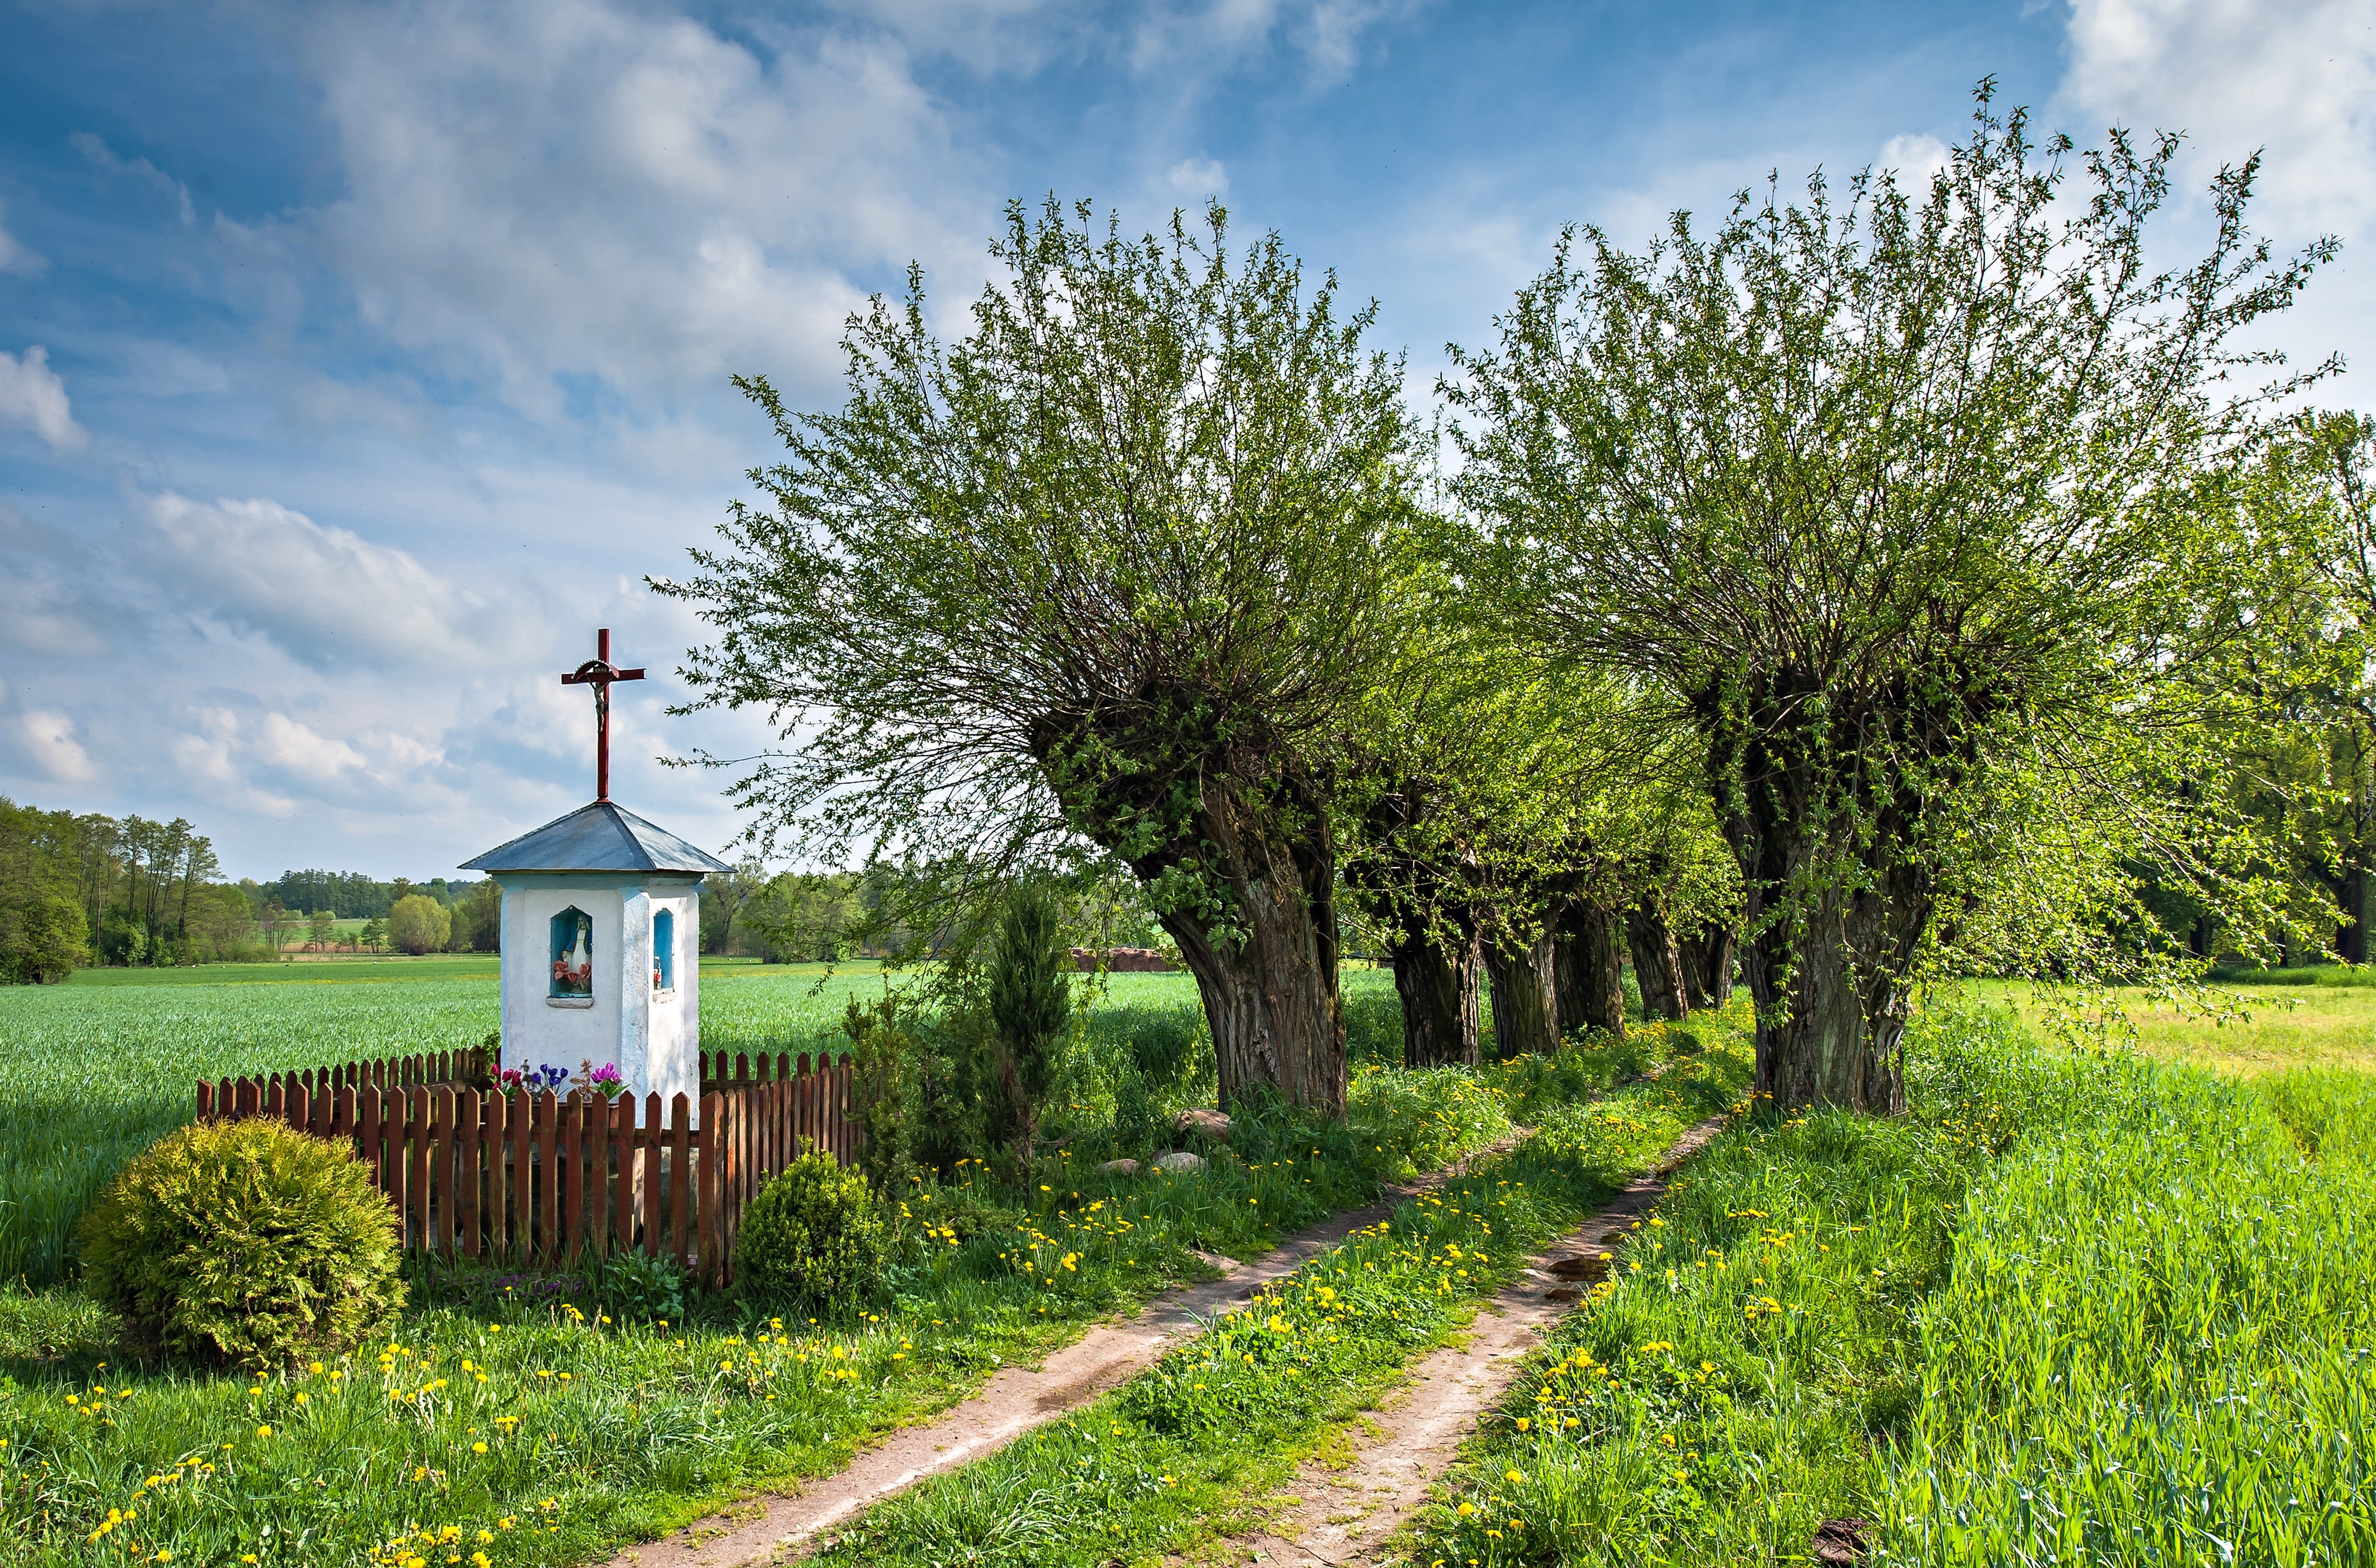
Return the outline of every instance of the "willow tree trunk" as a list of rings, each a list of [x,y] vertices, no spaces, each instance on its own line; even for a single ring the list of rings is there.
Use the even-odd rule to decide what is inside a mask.
[[[1645,1016],[1671,1020],[1684,1019],[1690,1012],[1676,940],[1661,910],[1646,897],[1631,908],[1625,915],[1626,933]]]
[[[1555,1024],[1561,1032],[1586,1027],[1622,1039],[1625,1029],[1625,1003],[1622,980],[1619,917],[1606,908],[1585,901],[1567,906],[1553,934],[1553,983]]]
[[[1929,880],[1906,867],[1882,877],[1883,887],[1896,883],[1897,898],[1879,890],[1818,895],[1804,928],[1795,941],[1775,924],[1750,944],[1754,961],[1743,963],[1760,1015],[1756,1087],[1782,1108],[1819,1105],[1891,1115],[1904,1112],[1903,1042],[1910,994],[1906,980],[1929,899],[1914,884]]]
[[[1757,1008],[1755,1088],[1783,1111],[1818,1105],[1893,1116],[1906,1111],[1903,1045],[1915,958],[1937,910],[1937,878],[1927,856],[1936,827],[1925,818],[1971,766],[1972,719],[1990,711],[1988,703],[1923,693],[1906,683],[1858,703],[1844,702],[1817,673],[1797,669],[1762,674],[1694,695],[1694,710],[1709,744],[1709,774],[1720,825],[1743,877],[1739,967]],[[1882,734],[1924,762],[1920,770],[1871,763],[1887,751],[1857,741]],[[1820,708],[1827,717],[1822,728],[1806,717]]]
[[[1735,960],[1736,932],[1729,924],[1714,923],[1704,926],[1693,936],[1678,939],[1678,949],[1688,996],[1693,1002],[1720,1006],[1730,998]]]
[[[2344,962],[2357,966],[2368,963],[2370,947],[2366,926],[2370,875],[2367,868],[2355,863],[2348,866],[2342,878],[2337,902],[2341,910],[2336,944],[2337,953]]]
[[[1474,921],[1458,921],[1453,932],[1430,932],[1424,925],[1404,931],[1391,955],[1396,990],[1402,1003],[1405,1065],[1412,1067],[1479,1063],[1480,1031],[1480,978],[1483,967],[1482,942]]]
[[[1490,982],[1498,1055],[1504,1059],[1521,1054],[1550,1054],[1556,1051],[1559,1037],[1552,982],[1552,940],[1547,935],[1526,946],[1489,942],[1484,950]]]
[[[1290,810],[1248,808],[1227,781],[1207,779],[1196,818],[1203,872],[1229,893],[1225,921],[1208,921],[1194,910],[1176,910],[1158,917],[1198,984],[1215,1049],[1220,1101],[1227,1108],[1253,1084],[1273,1085],[1292,1103],[1342,1119],[1346,1101],[1346,1035],[1338,981],[1339,937],[1335,898],[1336,857],[1327,813],[1308,801]],[[1135,863],[1144,880],[1154,882],[1161,862]]]

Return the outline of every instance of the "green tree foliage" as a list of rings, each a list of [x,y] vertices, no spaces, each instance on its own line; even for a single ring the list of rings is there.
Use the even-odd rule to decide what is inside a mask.
[[[738,929],[738,920],[749,899],[768,881],[763,866],[747,855],[731,872],[711,874],[705,882],[700,901],[701,951],[704,955],[744,952],[746,933]]]
[[[408,894],[394,904],[388,921],[389,942],[400,951],[415,956],[446,950],[451,932],[452,911],[437,901],[422,894]]]
[[[216,881],[220,872],[209,842],[183,819],[166,823],[21,807],[0,797],[0,974],[27,981],[61,979],[73,968],[89,963],[181,964],[249,956],[259,946],[254,911],[244,897]]]
[[[888,1230],[864,1173],[840,1166],[831,1154],[812,1148],[766,1184],[742,1211],[735,1241],[735,1276],[738,1288],[759,1301],[839,1307],[871,1297],[880,1289],[888,1253]]]
[[[0,983],[54,983],[90,960],[88,922],[77,895],[77,830],[71,813],[41,813],[0,798]]]
[[[2247,825],[2180,806],[2168,784],[2212,761],[2224,738],[2187,677],[2240,633],[2231,585],[2253,569],[2217,501],[2225,481],[2264,438],[2266,415],[2230,335],[2291,300],[2332,246],[2274,261],[2243,220],[2255,166],[2222,170],[2210,189],[2213,248],[2194,265],[2157,271],[2147,260],[2148,222],[2167,198],[2173,137],[2142,149],[2121,133],[2088,154],[2030,142],[2025,114],[1998,115],[1984,83],[1970,136],[1923,189],[1861,173],[1839,195],[1817,177],[1801,204],[1745,194],[1709,236],[1679,213],[1663,239],[1633,255],[1593,230],[1562,241],[1549,271],[1520,292],[1492,349],[1461,354],[1446,392],[1462,415],[1460,490],[1481,526],[1468,568],[1510,625],[1562,661],[1620,674],[1696,737],[1744,886],[1744,974],[1759,1005],[1759,1086],[1783,1102],[1902,1109],[1901,1042],[1910,981],[1954,944],[2003,966],[2098,969],[2132,961],[2140,915],[2125,858],[2146,852],[2252,923]]]
[[[453,907],[447,950],[461,952],[496,952],[500,950],[501,887],[491,878],[467,886]]]
[[[2350,413],[2299,414],[2239,490],[2239,511],[2269,552],[2295,569],[2271,582],[2255,607],[2263,622],[2289,633],[2282,649],[2256,646],[2222,677],[2264,694],[2286,722],[2267,726],[2252,737],[2239,783],[2276,838],[2294,847],[2298,901],[2312,904],[2300,921],[2315,946],[2329,946],[2347,963],[2369,962],[2368,907],[2371,872],[2376,872],[2376,494],[2370,482],[2376,461],[2376,420]],[[2208,953],[2216,938],[2198,935],[2195,946]],[[2191,910],[2207,927],[2207,911]]]
[[[739,912],[739,924],[747,941],[769,962],[834,961],[850,956],[866,926],[866,912],[861,897],[861,878],[854,873],[784,873],[747,894]]]
[[[1028,1171],[1033,1157],[1040,1111],[1055,1081],[1061,1048],[1071,1019],[1070,977],[1074,967],[1055,899],[1043,885],[1028,882],[1017,885],[1008,897],[987,964],[985,998],[997,1053],[997,1079],[1006,1097],[1013,1148],[1019,1166]]]
[[[381,1327],[403,1305],[398,1221],[347,1143],[315,1138],[267,1118],[183,1127],[135,1158],[80,1223],[78,1245],[87,1290],[122,1314],[134,1343],[153,1351],[276,1372],[305,1355],[336,1355]]]
[[[1395,631],[1383,550],[1411,516],[1412,434],[1395,363],[1361,349],[1370,312],[1339,319],[1333,279],[1313,290],[1273,235],[1231,260],[1223,213],[1135,243],[1051,202],[1036,220],[1018,203],[992,255],[1000,274],[974,304],[970,336],[944,344],[928,328],[921,272],[901,302],[879,299],[848,324],[849,401],[836,413],[791,413],[763,377],[740,383],[773,420],[790,457],[754,475],[768,504],[735,506],[720,551],[695,552],[698,578],[653,586],[692,603],[719,635],[686,671],[706,705],[763,707],[798,746],[742,777],[733,796],[811,860],[834,865],[864,856],[930,870],[886,913],[925,943],[981,923],[979,911],[1016,872],[1111,856],[1137,875],[1205,996],[1225,1100],[1253,1082],[1275,1082],[1292,1100],[1341,1112],[1345,1080],[1335,907],[1337,871],[1327,763]]]

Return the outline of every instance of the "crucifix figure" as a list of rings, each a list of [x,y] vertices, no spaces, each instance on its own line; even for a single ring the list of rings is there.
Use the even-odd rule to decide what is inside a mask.
[[[598,801],[608,801],[608,743],[609,686],[612,682],[644,680],[644,669],[619,670],[610,663],[610,629],[602,628],[598,631],[598,656],[561,677],[562,684],[587,683],[594,687],[598,722]]]

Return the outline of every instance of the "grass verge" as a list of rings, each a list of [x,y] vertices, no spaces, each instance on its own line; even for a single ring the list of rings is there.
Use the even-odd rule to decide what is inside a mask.
[[[108,1317],[73,1290],[0,1294],[0,1561],[30,1565],[129,1562],[344,1564],[574,1562],[685,1522],[756,1486],[835,1469],[865,1437],[952,1404],[1002,1362],[1040,1353],[1106,1313],[1204,1271],[1191,1249],[1250,1255],[1330,1212],[1372,1199],[1385,1183],[1491,1143],[1511,1131],[1502,1098],[1467,1073],[1371,1070],[1356,1078],[1349,1123],[1320,1125],[1277,1109],[1248,1116],[1204,1173],[1132,1179],[1077,1170],[1055,1158],[1021,1190],[981,1184],[908,1194],[909,1251],[884,1300],[814,1321],[783,1320],[731,1300],[635,1312],[606,1285],[467,1270],[416,1275],[433,1286],[388,1338],[344,1359],[262,1379],[129,1363]]]
[[[2376,1189],[2368,1181],[2376,1082],[2350,1074],[2291,1075],[2257,1089],[2145,1060],[2043,1055],[2000,1016],[1934,1018],[1917,1042],[1913,1115],[1895,1123],[1826,1113],[1747,1121],[1703,1154],[1626,1248],[1617,1287],[1562,1327],[1482,1430],[1419,1532],[1415,1562],[1470,1565],[1805,1562],[1823,1520],[1859,1518],[1879,1562],[2362,1563],[2376,1559],[2364,1433],[2376,1429],[2376,1349],[2366,1281],[2376,1268]]]
[[[1705,1053],[1680,1062],[1657,1081],[1610,1091],[1606,1060],[1573,1051],[1551,1062],[1527,1059],[1489,1071],[1537,1134],[1431,1196],[1405,1203],[1387,1222],[1356,1234],[1113,1394],[980,1461],[879,1508],[836,1541],[820,1561],[853,1564],[1095,1564],[1145,1560],[1245,1524],[1258,1500],[1402,1372],[1417,1353],[1451,1335],[1529,1253],[1575,1224],[1666,1149],[1684,1129],[1735,1102],[1747,1068],[1736,1022]],[[1663,1053],[1667,1030],[1636,1030],[1637,1048]]]

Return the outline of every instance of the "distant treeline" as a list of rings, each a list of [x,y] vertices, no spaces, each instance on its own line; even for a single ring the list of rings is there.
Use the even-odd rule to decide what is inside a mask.
[[[0,796],[0,983],[53,982],[86,966],[176,966],[277,956],[294,944],[315,951],[402,945],[408,950],[495,951],[498,894],[493,883],[378,882],[355,873],[289,872],[273,883],[225,882],[210,841],[184,818],[165,823],[24,806]],[[407,897],[424,897],[436,907],[437,919],[406,921],[401,942],[387,917]],[[330,923],[339,918],[371,921],[362,932],[336,932]]]
[[[311,869],[285,871],[278,880],[253,885],[262,897],[293,911],[328,910],[338,919],[386,920],[397,900],[409,893],[422,894],[451,908],[466,899],[476,884],[453,884],[442,877],[417,884],[401,878],[379,882],[363,873]]]

